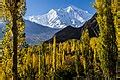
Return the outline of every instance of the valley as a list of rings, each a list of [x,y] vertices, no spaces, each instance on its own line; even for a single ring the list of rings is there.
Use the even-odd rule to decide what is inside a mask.
[[[1,17],[0,24],[0,80],[10,80],[8,79],[17,80],[119,80],[120,78],[120,40],[120,29],[119,31],[120,25],[120,0],[95,0],[93,6],[97,10],[93,12],[96,14],[92,14],[87,11],[82,9],[83,8],[87,7],[87,2],[84,2],[85,6],[84,6],[79,2],[81,4],[82,8],[77,8],[78,4],[74,6],[68,3],[61,2],[63,7],[58,6],[54,4],[55,5],[50,6],[50,4],[45,6],[43,5],[38,5],[42,7],[36,7],[36,9],[31,5],[27,7],[25,0],[20,1],[12,0],[3,1],[3,5],[4,15],[5,22],[3,22]],[[32,7],[31,11],[28,11],[26,16],[26,8]],[[39,13],[37,12],[34,10],[39,10]],[[91,8],[90,11],[94,9]],[[58,0],[59,6],[60,4]],[[35,12],[35,14],[32,13]]]

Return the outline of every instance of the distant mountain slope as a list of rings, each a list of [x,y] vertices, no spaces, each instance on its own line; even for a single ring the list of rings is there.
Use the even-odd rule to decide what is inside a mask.
[[[0,22],[0,41],[3,37],[3,35],[2,30],[5,25],[3,22]]]
[[[99,32],[99,28],[96,20],[96,15],[98,14],[95,14],[91,19],[86,22],[85,23],[82,27],[78,28],[75,28],[71,26],[68,26],[55,34],[56,38],[56,40],[59,44],[59,42],[63,42],[70,39],[79,39],[79,41],[83,30],[85,29],[83,28],[88,28],[90,36],[91,37],[97,37]],[[45,43],[52,43],[53,42],[53,38],[51,38],[51,39],[44,42]]]
[[[55,29],[45,26],[43,26],[39,24],[37,24],[33,22],[26,20],[25,19],[26,29],[25,30],[26,34],[26,38],[27,42],[33,44],[42,42],[51,38],[52,38],[55,33],[59,31],[59,29]]]
[[[66,8],[56,9],[52,9],[47,13],[43,15],[31,16],[29,18],[30,21],[43,25],[53,28],[64,28],[69,25],[76,27],[80,27],[88,20],[92,17],[92,15],[86,11],[85,11],[74,6],[69,6]]]
[[[55,33],[59,31],[59,29],[55,29],[45,26],[43,26],[39,24],[26,20],[25,19],[25,24],[26,26],[25,31],[26,35],[26,39],[29,44],[36,44],[42,42],[51,38],[52,38],[52,37]],[[4,24],[0,22],[0,39],[4,38],[3,37],[2,30],[3,27],[5,27],[5,24]]]

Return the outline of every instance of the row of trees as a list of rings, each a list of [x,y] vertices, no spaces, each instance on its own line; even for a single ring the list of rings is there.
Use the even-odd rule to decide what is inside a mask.
[[[3,80],[7,80],[8,79],[13,78],[13,80],[39,80],[54,79],[52,80],[59,79],[67,79],[69,80],[75,77],[79,80],[80,76],[91,79],[96,78],[115,78],[116,76],[116,69],[117,51],[116,36],[116,32],[115,30],[116,24],[114,24],[114,16],[112,12],[112,4],[111,0],[96,0],[95,6],[97,10],[97,19],[99,26],[100,32],[99,37],[95,38],[90,38],[88,29],[86,28],[83,29],[82,35],[80,40],[69,40],[65,42],[61,43],[56,43],[56,37],[54,37],[53,43],[45,44],[45,43],[38,45],[30,46],[32,45],[27,45],[25,41],[25,35],[24,31],[25,25],[23,20],[23,16],[25,12],[25,0],[4,0],[4,14],[8,22],[6,25],[6,29],[4,34],[3,43],[3,62],[2,60],[3,66]]]
[[[75,77],[79,80],[80,77],[89,78],[93,79],[96,78],[101,78],[108,77],[108,74],[107,77],[104,73],[104,69],[103,71],[102,66],[103,68],[102,64],[103,64],[101,60],[101,53],[100,55],[101,50],[100,46],[101,46],[99,38],[91,38],[90,40],[89,36],[88,29],[85,29],[82,35],[81,40],[70,40],[63,43],[56,43],[56,40],[55,36],[54,39],[53,43],[49,44],[45,44],[30,46],[22,47],[21,51],[18,53],[21,55],[18,55],[18,63],[17,65],[18,69],[17,74],[18,72],[18,77],[21,79],[29,80],[33,80],[37,79],[39,80],[53,79],[53,80],[57,78],[58,79],[71,79]],[[3,63],[3,69],[5,68],[3,77],[4,79],[8,79],[12,77],[12,66],[13,66],[11,57],[10,59],[4,61],[2,62],[7,62],[8,64]],[[111,74],[110,78],[113,77],[115,78],[115,74],[112,74],[112,71],[114,68],[109,71]]]

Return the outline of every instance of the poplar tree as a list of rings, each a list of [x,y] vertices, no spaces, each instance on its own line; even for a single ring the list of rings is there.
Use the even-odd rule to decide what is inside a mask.
[[[81,40],[82,48],[81,52],[82,51],[83,65],[84,69],[84,73],[88,78],[89,72],[88,74],[89,70],[89,61],[90,47],[90,40],[89,36],[88,29],[84,29],[82,33]]]
[[[79,65],[80,67],[79,63],[80,63],[79,59],[80,55],[79,56],[80,52],[80,47],[79,49],[80,45],[79,47],[80,44],[79,41],[76,41],[76,43],[73,39],[73,43],[75,47],[75,69],[77,74],[77,78],[78,78],[80,77],[79,72]]]
[[[91,38],[90,41],[90,47],[92,48],[93,54],[92,52],[93,56],[93,63],[94,69],[93,67],[94,71],[94,77],[96,78],[100,78],[102,75],[101,67],[100,66],[99,53],[101,49],[100,46],[99,42],[100,44],[99,39],[100,38]]]
[[[111,77],[115,77],[116,73],[116,60],[117,56],[116,58],[117,52],[116,38],[116,34],[114,22],[114,15],[112,14],[111,3],[112,0],[96,0],[95,7],[97,11],[97,21],[99,25],[100,31],[100,47],[101,49],[99,53],[99,56],[101,64],[100,65],[103,72],[103,76],[106,77],[110,78]]]
[[[11,56],[13,61],[12,71],[13,75],[13,80],[17,80],[18,78],[18,70],[17,65],[18,61],[17,57],[18,51],[18,43],[19,45],[18,39],[20,36],[19,37],[19,32],[21,28],[19,25],[22,23],[20,23],[21,19],[23,22],[22,18],[25,13],[25,0],[3,0],[4,9],[3,7],[4,11],[4,15],[8,23],[7,25],[9,25],[8,29],[6,26],[6,30],[7,28],[5,35],[6,33],[5,38],[11,39],[10,40],[9,44],[11,41],[11,46],[9,45],[11,47],[7,47],[8,42],[5,40],[3,42],[6,47],[6,48],[10,48],[12,53],[13,50],[13,56]],[[7,33],[7,32],[11,32],[11,35],[7,36],[6,37]],[[6,51],[4,50],[3,49],[4,53],[3,55],[7,53],[4,52]]]
[[[56,37],[54,35],[53,46],[53,72],[55,72],[56,68]]]
[[[66,43],[63,43],[62,48],[63,46],[62,51],[62,66],[65,62],[65,55]]]

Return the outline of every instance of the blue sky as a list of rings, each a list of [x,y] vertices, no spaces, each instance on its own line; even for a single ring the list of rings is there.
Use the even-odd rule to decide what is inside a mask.
[[[73,5],[77,7],[87,11],[92,14],[96,13],[95,12],[95,10],[92,6],[92,5],[95,0],[25,0],[27,1],[27,5],[26,18],[27,16],[36,15],[40,15],[46,13],[51,9],[54,8],[52,9],[62,8],[66,7],[70,5]]]

